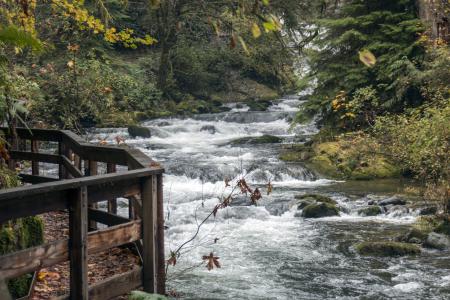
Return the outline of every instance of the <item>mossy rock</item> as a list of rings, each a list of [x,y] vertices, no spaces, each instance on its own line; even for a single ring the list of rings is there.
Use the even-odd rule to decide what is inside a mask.
[[[264,144],[281,143],[282,139],[278,137],[270,135],[262,135],[264,136],[254,137],[246,137],[237,139],[231,142],[232,145],[254,144]]]
[[[337,202],[329,197],[317,194],[307,194],[303,195],[296,195],[295,198],[299,200],[316,201],[314,202],[328,203],[333,205],[337,205]]]
[[[423,231],[421,232],[429,233],[434,232],[450,236],[450,220],[445,216],[428,215],[430,216],[422,216],[418,218],[413,226],[418,230]]]
[[[315,203],[307,206],[303,209],[302,213],[302,217],[307,218],[317,218],[333,216],[337,216],[339,215],[339,211],[337,207],[335,205],[327,203]]]
[[[372,206],[358,210],[358,214],[360,215],[367,216],[376,216],[381,214],[382,212],[382,211],[381,207],[377,206]]]
[[[333,141],[320,142],[316,141],[312,146],[312,155],[308,155],[306,165],[318,173],[326,177],[338,179],[359,180],[366,180],[388,178],[399,177],[401,174],[400,169],[387,157],[381,154],[375,153],[368,151],[360,151],[361,143],[359,139],[357,144],[352,138],[343,136]]]
[[[272,103],[269,101],[251,101],[246,103],[250,110],[251,111],[265,111],[270,107]]]
[[[444,220],[435,228],[434,232],[435,232],[443,234],[450,236],[450,224],[449,220]]]
[[[303,162],[307,161],[312,157],[313,153],[311,147],[309,147],[303,144],[297,144],[293,145],[287,145],[282,147],[279,158],[284,161],[291,162]]]
[[[137,137],[150,138],[151,136],[151,132],[149,128],[140,126],[133,125],[128,127],[128,132],[130,136],[134,138]]]
[[[168,300],[168,298],[164,296],[157,294],[151,294],[140,291],[132,291],[128,299],[131,300]]]
[[[9,280],[8,283],[8,289],[13,299],[16,299],[21,298],[28,295],[33,276],[32,274],[25,274],[15,279]]]
[[[416,228],[412,228],[412,229],[405,233],[406,234],[401,235],[396,238],[396,241],[401,242],[411,243],[420,244],[424,242],[426,240],[428,233],[420,230]]]
[[[16,251],[40,245],[44,242],[44,225],[42,219],[37,216],[31,216],[11,222],[7,225],[3,226],[0,231],[0,255],[2,255]],[[8,283],[9,291],[14,298],[19,298],[27,295],[31,281],[31,274],[26,274],[17,278],[9,280]]]
[[[355,248],[360,255],[369,256],[386,256],[391,257],[396,256],[417,255],[421,253],[420,247],[414,244],[405,243],[401,242],[395,242],[388,241],[384,242],[365,242],[357,244]]]

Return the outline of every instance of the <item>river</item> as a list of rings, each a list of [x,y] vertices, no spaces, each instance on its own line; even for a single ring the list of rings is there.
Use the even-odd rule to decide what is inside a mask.
[[[168,289],[178,292],[182,299],[450,299],[450,256],[448,252],[426,250],[418,257],[386,258],[360,257],[352,247],[356,242],[374,239],[387,239],[407,230],[418,215],[414,211],[383,214],[375,217],[361,217],[356,211],[365,205],[368,199],[383,199],[401,192],[401,183],[386,181],[364,183],[340,182],[318,177],[299,164],[286,163],[278,159],[281,144],[247,145],[231,146],[230,142],[238,138],[268,134],[283,138],[283,143],[290,143],[302,136],[307,138],[319,131],[313,122],[291,128],[290,120],[302,103],[297,96],[288,96],[279,100],[265,112],[249,112],[247,107],[230,104],[231,112],[197,115],[193,117],[150,120],[142,125],[151,128],[152,137],[147,139],[129,137],[125,129],[99,129],[89,138],[94,141],[104,137],[113,143],[115,135],[126,137],[126,143],[140,149],[165,166],[164,187],[166,219],[166,247],[167,255],[193,236],[199,223],[229,191],[224,182],[225,177],[236,180],[244,176],[251,186],[261,188],[263,195],[257,206],[251,206],[249,200],[239,196],[232,206],[221,210],[202,227],[197,237],[183,249],[175,267],[169,266]],[[306,219],[296,216],[297,209],[294,205],[294,195],[317,193],[332,197],[342,208],[341,216],[316,219]],[[202,257],[211,253],[219,257],[221,268],[208,271]],[[269,180],[273,186],[273,194],[266,195],[266,185]],[[122,201],[121,212],[126,213],[126,204]]]

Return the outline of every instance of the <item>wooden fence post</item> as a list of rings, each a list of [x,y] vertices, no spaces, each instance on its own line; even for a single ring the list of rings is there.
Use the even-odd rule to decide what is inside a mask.
[[[157,292],[161,295],[165,295],[166,291],[165,285],[166,281],[165,259],[164,240],[164,217],[163,194],[163,175],[159,174],[157,177],[157,231],[156,235],[157,253]]]
[[[156,176],[152,176],[144,179],[143,180],[141,188],[142,213],[143,243],[143,252],[142,256],[143,260],[143,288],[145,292],[152,293],[156,293],[156,251],[155,247],[156,245],[155,241],[157,202],[157,187]]]
[[[87,187],[83,187],[69,192],[70,203],[69,216],[69,244],[70,266],[70,300],[88,300],[88,294],[87,261],[88,257],[87,248],[88,224],[88,206]]]
[[[62,180],[67,178],[67,172],[64,166],[63,166],[61,162],[59,165],[59,179]],[[58,147],[58,152],[60,156],[65,155],[66,155],[66,148],[64,143],[63,142],[59,142]]]
[[[113,214],[117,214],[117,199],[112,199],[108,200],[108,212]],[[115,173],[116,171],[116,165],[111,163],[107,163],[107,173]]]
[[[39,142],[36,140],[31,140],[31,152],[34,153],[38,153],[39,151]],[[37,161],[32,161],[32,175],[39,175],[39,162]]]
[[[89,160],[88,168],[89,172],[88,176],[93,176],[98,174],[98,163],[95,161],[93,161]],[[89,229],[92,230],[97,230],[98,227],[96,222],[94,221],[89,221]],[[97,209],[98,205],[96,203],[94,204],[89,204],[89,208]]]

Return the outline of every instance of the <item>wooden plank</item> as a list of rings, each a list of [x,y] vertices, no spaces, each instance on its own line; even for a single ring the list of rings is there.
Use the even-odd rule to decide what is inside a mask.
[[[89,195],[89,203],[94,203],[102,201],[106,201],[108,199],[122,197],[126,198],[133,195],[140,193],[139,179],[129,179],[125,181],[101,184],[94,186],[88,187]]]
[[[31,196],[17,197],[12,197],[8,199],[4,199],[0,201],[0,224],[13,219],[30,216],[56,210],[62,210],[68,208],[67,191],[55,191],[52,192],[37,194]]]
[[[70,195],[69,224],[69,242],[70,264],[70,298],[73,300],[88,300],[88,279],[87,274],[88,270],[87,263],[88,256],[87,252],[88,220],[88,210],[87,187],[82,187],[68,194]]]
[[[157,293],[162,295],[166,295],[166,289],[165,285],[166,281],[166,271],[164,241],[164,233],[165,228],[164,221],[164,213],[163,190],[163,174],[153,176],[157,178],[157,214],[156,218],[157,226],[156,238],[157,274]]]
[[[138,288],[142,285],[142,267],[138,267],[134,269],[123,274],[118,275],[114,276],[94,285],[90,288],[89,293],[90,299],[95,300],[105,300],[120,296]]]
[[[116,198],[112,198],[108,200],[108,212],[110,213],[117,214],[117,200]],[[115,164],[109,163],[107,165],[107,173],[114,173],[117,171],[116,166]]]
[[[79,178],[55,182],[47,183],[31,186],[24,186],[15,188],[0,190],[0,206],[3,199],[19,198],[36,195],[47,192],[59,191],[78,188],[82,186],[92,186],[111,183],[124,182],[128,180],[134,180],[138,178],[141,178],[156,174],[160,174],[165,171],[162,169],[154,169],[146,168],[144,169],[132,170],[120,173],[106,174],[88,177]]]
[[[118,225],[105,229],[89,233],[88,245],[88,249],[89,253],[96,253],[118,246],[126,244],[131,243],[138,240],[142,238],[141,230],[141,222],[142,221],[138,220]]]
[[[137,267],[132,270],[125,273],[116,275],[109,278],[105,280],[95,284],[89,287],[89,299],[94,300],[105,300],[112,299],[119,296],[126,294],[131,291],[140,288],[142,284],[142,267]],[[65,295],[54,299],[57,300],[64,300],[69,299],[69,295]]]
[[[16,128],[17,133],[20,138],[25,139],[34,140],[49,141],[53,141],[57,142],[61,140],[61,131],[57,130],[49,129],[38,129],[20,128]],[[0,130],[2,130],[6,133],[8,132],[8,128],[6,127],[0,127]]]
[[[10,151],[9,153],[11,157],[12,158],[18,160],[27,160],[37,162],[44,162],[49,163],[58,164],[61,162],[61,158],[59,155],[49,154],[40,153],[36,153],[21,151]]]
[[[8,254],[0,257],[0,277],[8,279],[17,277],[21,275],[57,264],[69,260],[69,240],[65,239],[39,246]],[[89,233],[87,242],[88,248],[88,252],[91,254],[97,253],[115,247],[137,241],[141,238],[141,221],[134,221],[115,226]]]
[[[156,252],[155,245],[156,217],[157,190],[156,175],[143,179],[141,197],[143,207],[142,211],[143,231],[143,251],[142,255],[143,259],[143,290],[149,293],[156,293]]]
[[[24,182],[33,184],[37,184],[41,183],[58,181],[60,179],[56,178],[49,177],[43,176],[33,175],[20,173],[19,176],[21,181]]]
[[[31,140],[31,152],[36,153],[40,152],[39,151],[39,142],[35,140]],[[32,175],[39,175],[39,162],[35,161],[32,161]]]
[[[117,225],[125,223],[130,222],[130,220],[126,218],[113,214],[96,209],[90,207],[88,211],[89,219],[106,225],[111,226]]]
[[[69,172],[69,174],[75,178],[78,178],[83,177],[83,173],[75,167],[72,163],[66,156],[62,156],[61,159],[65,169]]]

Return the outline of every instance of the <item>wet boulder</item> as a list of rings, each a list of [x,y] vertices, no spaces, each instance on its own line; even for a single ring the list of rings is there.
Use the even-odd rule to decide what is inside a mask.
[[[380,206],[377,206],[374,205],[364,208],[358,210],[358,214],[364,216],[376,216],[382,214],[382,210]]]
[[[433,232],[432,232],[430,233],[429,233],[426,239],[423,244],[426,247],[441,250],[445,250],[450,248],[450,239],[446,235]]]
[[[132,125],[128,127],[128,132],[130,136],[134,138],[137,137],[150,138],[151,136],[151,132],[149,128],[141,126]]]
[[[421,249],[418,245],[400,242],[384,241],[386,242],[363,242],[356,245],[355,246],[356,251],[361,255],[366,256],[397,256],[416,255],[421,253]]]
[[[166,121],[162,121],[158,123],[157,122],[157,126],[161,127],[170,126],[170,123]]]
[[[301,216],[305,218],[319,218],[333,216],[337,216],[339,215],[339,211],[337,207],[335,205],[327,203],[315,203],[313,204],[307,205],[303,210]]]
[[[250,110],[251,111],[266,111],[272,104],[272,102],[270,101],[250,101],[246,103]]]
[[[206,131],[210,133],[211,134],[215,134],[217,131],[215,127],[216,126],[210,125],[205,125],[201,127],[200,130],[201,131]]]
[[[254,137],[246,137],[237,139],[231,142],[232,145],[254,144],[266,144],[281,143],[282,139],[278,137],[271,135],[262,135],[264,136]]]
[[[304,195],[297,195],[294,197],[298,200],[302,200],[304,201],[315,202],[328,203],[333,205],[337,205],[337,202],[329,197],[317,194],[306,194]]]
[[[413,228],[407,232],[406,233],[399,236],[394,239],[398,242],[412,243],[417,244],[421,244],[425,241],[427,237],[427,233],[416,228]]]
[[[378,205],[382,206],[393,205],[405,205],[406,203],[406,201],[402,199],[397,196],[394,196],[383,200],[378,203]]]

